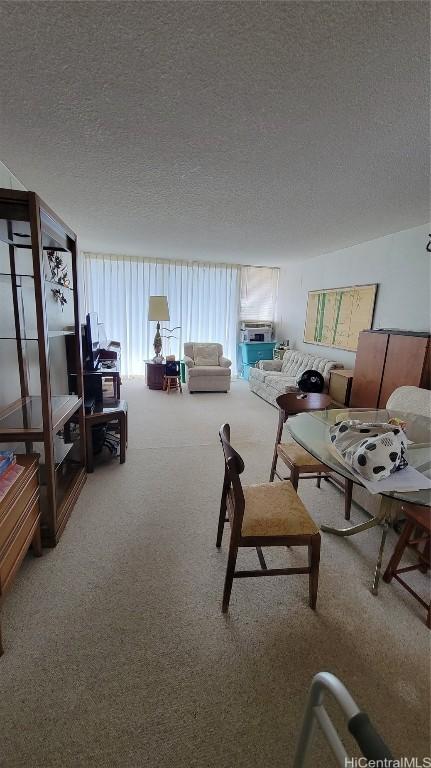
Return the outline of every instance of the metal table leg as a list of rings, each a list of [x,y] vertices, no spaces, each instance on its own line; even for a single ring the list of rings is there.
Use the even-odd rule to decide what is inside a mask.
[[[383,527],[379,551],[374,574],[372,586],[370,590],[373,595],[377,595],[380,578],[383,554],[388,528],[388,520],[390,519],[393,500],[389,497],[385,496],[381,496],[379,515],[371,518],[363,523],[346,528],[340,529],[325,525],[320,526],[322,531],[342,537],[348,537],[380,525]]]

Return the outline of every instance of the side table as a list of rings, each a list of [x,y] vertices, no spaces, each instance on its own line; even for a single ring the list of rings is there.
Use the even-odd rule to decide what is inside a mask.
[[[156,363],[152,361],[145,361],[146,365],[146,379],[147,385],[149,389],[158,390],[163,390],[163,381],[165,373],[165,363]]]

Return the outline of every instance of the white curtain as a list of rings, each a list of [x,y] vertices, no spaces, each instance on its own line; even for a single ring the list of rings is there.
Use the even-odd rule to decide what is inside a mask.
[[[220,342],[223,346],[224,354],[233,361],[233,372],[236,372],[236,357],[239,310],[240,278],[240,267],[235,265],[172,261],[89,253],[84,253],[84,270],[86,311],[97,311],[99,321],[104,323],[108,339],[120,341],[122,350],[121,367],[124,375],[139,375],[145,372],[145,360],[154,357],[153,341],[157,323],[147,321],[149,295],[167,295],[171,321],[161,324],[161,337],[172,335],[162,328],[181,327],[171,334],[177,338],[163,338],[163,354],[175,354],[177,358],[183,356],[183,345],[185,341]]]

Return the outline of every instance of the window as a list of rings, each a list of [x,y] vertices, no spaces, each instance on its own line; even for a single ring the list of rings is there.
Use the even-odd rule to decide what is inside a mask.
[[[240,321],[266,321],[271,322],[275,319],[278,285],[279,268],[247,266],[241,268],[240,307]]]

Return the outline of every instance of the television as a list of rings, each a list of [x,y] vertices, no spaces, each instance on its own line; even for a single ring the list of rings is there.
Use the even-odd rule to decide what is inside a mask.
[[[98,320],[97,313],[91,312],[86,315],[86,328],[85,337],[86,343],[85,366],[86,370],[97,370],[99,363],[99,358],[100,350],[99,339]]]

